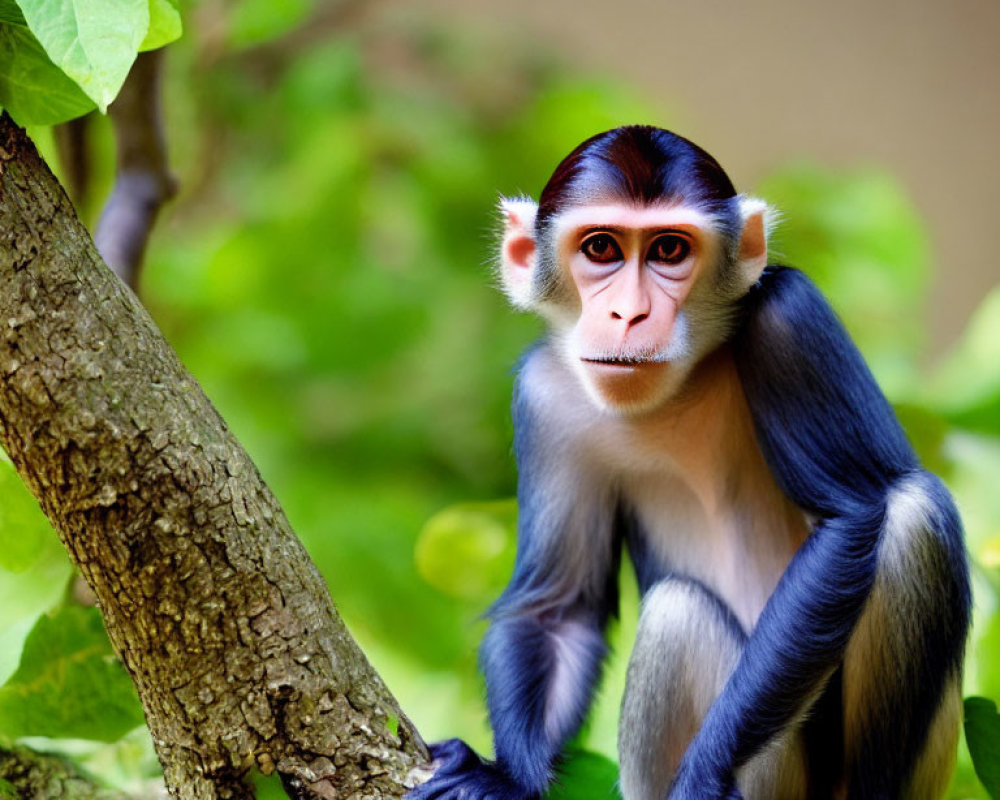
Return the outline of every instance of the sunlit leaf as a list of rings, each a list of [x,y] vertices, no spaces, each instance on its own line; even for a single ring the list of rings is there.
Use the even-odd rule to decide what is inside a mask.
[[[448,595],[468,599],[494,599],[509,577],[516,534],[516,502],[510,500],[487,503],[470,503],[451,506],[437,513],[426,523],[417,541],[415,556],[419,573],[428,583]]]
[[[119,92],[150,25],[149,0],[116,0],[112,11],[104,0],[17,0],[30,28],[54,64],[62,70],[94,101],[102,113]]]
[[[5,453],[0,448],[0,682],[6,680],[18,663],[24,639],[39,614],[55,605],[62,595],[71,571],[68,559],[56,535],[34,499],[23,484]]]
[[[124,668],[112,652],[98,610],[90,607],[70,606],[40,618],[26,640],[18,669],[0,690],[0,730],[11,737],[38,736],[78,738],[110,742],[116,740],[144,721],[133,685]]]
[[[967,742],[973,761],[976,773],[994,800],[1000,800],[1000,719],[995,702],[984,697],[970,697],[965,699],[965,730]]]
[[[182,19],[175,0],[149,0],[149,26],[146,34],[139,47],[140,51],[152,50],[163,46],[179,38],[182,34]]]
[[[74,81],[52,62],[39,42],[29,29],[20,25],[0,24],[0,104],[20,124],[50,125],[80,116],[94,109],[94,104]]]
[[[67,555],[53,533],[33,565],[24,571],[14,574],[6,572],[0,573],[0,682],[5,681],[15,670],[19,662],[24,640],[40,614],[56,605],[63,596],[72,571]],[[0,495],[1,503],[5,495]]]
[[[22,572],[36,563],[47,543],[55,539],[56,535],[34,498],[26,488],[12,465],[5,460],[0,462],[0,569],[15,572]]]

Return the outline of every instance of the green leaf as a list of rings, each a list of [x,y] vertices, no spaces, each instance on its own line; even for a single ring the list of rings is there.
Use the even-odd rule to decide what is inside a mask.
[[[444,509],[433,516],[425,525],[418,538],[415,555],[418,572],[430,584],[445,594],[457,598],[488,601],[494,598],[509,577],[513,556],[516,533],[516,502],[512,499],[492,502],[457,504]]]
[[[27,23],[19,7],[14,0],[0,0],[0,23],[18,25],[26,27]]]
[[[994,800],[1000,800],[1000,715],[994,702],[984,697],[968,697],[964,701],[966,738],[977,776]]]
[[[54,535],[47,544],[38,562],[26,571],[15,574],[5,573],[0,574],[0,684],[15,671],[19,661],[24,641],[41,613],[57,604],[65,593],[65,588],[72,571],[67,555]]]
[[[19,124],[51,125],[82,115],[94,109],[94,104],[73,80],[51,61],[43,48],[29,29],[18,25],[0,24],[0,103]]]
[[[140,51],[152,50],[163,46],[179,38],[182,33],[182,19],[175,0],[149,0],[149,28],[139,48]]]
[[[3,779],[0,779],[0,800],[19,800],[22,796],[15,786],[9,782]]]
[[[47,519],[11,464],[3,460],[0,464],[0,569],[15,572],[25,571],[40,559],[45,544],[56,537]]]
[[[567,752],[566,758],[559,770],[559,778],[547,795],[548,800],[614,800],[620,797],[617,787],[618,771],[617,765],[605,756],[580,749],[571,748]]]
[[[104,112],[120,90],[150,25],[149,0],[118,0],[112,5],[102,0],[17,0],[30,28],[55,65],[62,69]]]
[[[113,742],[143,722],[143,716],[130,678],[111,650],[99,613],[95,608],[71,606],[40,618],[26,640],[19,668],[0,690],[0,729],[12,737],[35,735]]]
[[[16,668],[24,639],[40,613],[56,604],[62,596],[71,571],[67,556],[53,530],[4,453],[0,449],[0,682],[4,681]]]
[[[254,796],[259,800],[287,800],[288,796],[283,787],[280,776],[276,773],[269,776],[265,776],[256,771],[251,774],[251,779],[254,791]]]

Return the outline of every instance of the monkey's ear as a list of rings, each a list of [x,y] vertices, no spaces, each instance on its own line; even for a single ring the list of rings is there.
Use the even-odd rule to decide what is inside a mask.
[[[742,228],[737,253],[737,266],[741,289],[746,290],[756,282],[767,264],[767,241],[776,221],[776,213],[765,201],[742,195],[739,199],[739,207],[742,220]]]
[[[534,232],[534,224],[538,204],[527,198],[510,199],[501,197],[500,208],[503,220],[503,230],[500,254],[500,269],[503,288],[511,303],[517,308],[526,309],[532,307],[532,292],[535,269],[537,261],[537,250]]]

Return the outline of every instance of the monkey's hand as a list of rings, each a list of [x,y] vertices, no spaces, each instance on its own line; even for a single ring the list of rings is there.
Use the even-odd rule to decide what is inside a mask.
[[[457,738],[430,745],[430,751],[433,759],[438,765],[432,778],[427,782],[413,789],[405,796],[405,800],[536,800],[539,796],[523,789],[494,764],[483,760],[466,744]]]

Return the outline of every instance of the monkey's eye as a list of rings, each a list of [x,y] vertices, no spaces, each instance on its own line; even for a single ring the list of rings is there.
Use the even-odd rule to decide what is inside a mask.
[[[598,233],[584,240],[580,246],[580,250],[586,258],[593,262],[600,263],[611,263],[622,259],[622,252],[614,238],[610,235],[605,233]]]
[[[647,257],[649,261],[673,265],[679,264],[688,258],[691,252],[691,245],[689,239],[676,234],[668,234],[659,237],[652,243]]]

